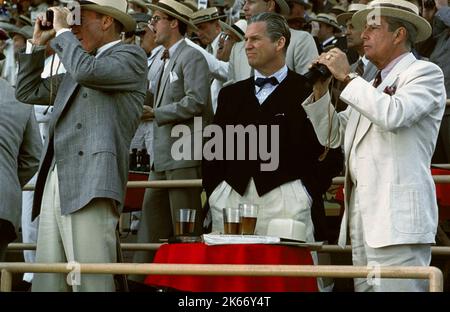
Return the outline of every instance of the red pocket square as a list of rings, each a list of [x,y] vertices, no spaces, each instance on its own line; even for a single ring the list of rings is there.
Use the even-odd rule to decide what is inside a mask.
[[[396,86],[386,86],[386,87],[383,92],[387,94],[392,96],[393,95],[395,94],[396,90]]]

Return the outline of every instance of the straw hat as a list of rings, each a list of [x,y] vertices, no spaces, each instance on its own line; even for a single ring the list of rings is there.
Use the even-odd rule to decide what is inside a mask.
[[[219,10],[215,7],[209,7],[211,8],[202,9],[195,12],[191,15],[191,21],[196,25],[206,22],[213,21],[225,17],[225,15],[219,15]]]
[[[306,242],[306,225],[302,222],[291,219],[273,219],[269,221],[267,231],[267,235],[277,237],[284,239],[295,241]]]
[[[410,23],[417,29],[417,36],[414,42],[419,42],[425,40],[431,35],[432,31],[431,25],[423,17],[419,16],[419,10],[417,6],[407,1],[401,0],[374,0],[368,4],[367,8],[355,13],[352,18],[352,23],[354,27],[362,29],[369,19],[374,20],[378,17],[383,16],[393,17]]]
[[[192,17],[193,11],[189,7],[181,3],[174,0],[161,0],[154,4],[147,4],[153,11],[158,10],[163,12],[175,18],[196,30],[197,28],[190,20],[191,15]]]
[[[341,31],[341,29],[337,22],[336,18],[334,15],[323,13],[321,13],[316,16],[316,17],[311,19],[311,21],[314,21],[324,23],[333,27],[340,31]]]
[[[247,21],[244,19],[240,19],[242,20],[238,20],[237,22],[230,26],[230,25],[224,22],[220,21],[219,22],[223,30],[228,30],[230,31],[238,37],[241,41],[244,40],[245,33],[247,28]]]
[[[366,4],[362,4],[356,3],[354,4],[350,4],[346,13],[339,14],[336,19],[338,23],[338,24],[343,25],[345,26],[348,19],[352,18],[352,17],[356,12],[367,8],[367,6]]]
[[[125,32],[129,32],[135,30],[136,24],[134,20],[131,16],[127,14],[127,8],[128,4],[126,0],[93,0],[89,1],[81,0],[79,2],[82,9],[93,11],[112,17],[121,23],[124,27]]]

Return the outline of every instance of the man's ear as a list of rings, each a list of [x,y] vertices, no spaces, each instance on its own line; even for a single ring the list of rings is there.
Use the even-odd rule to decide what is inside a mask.
[[[170,27],[173,29],[178,28],[178,23],[179,23],[178,19],[174,19],[170,21]]]
[[[407,40],[407,35],[408,37],[407,30],[403,27],[399,27],[401,28],[396,29],[394,33],[394,43],[398,44],[399,43]]]
[[[277,51],[283,50],[286,44],[286,38],[283,36],[279,38],[277,42],[277,48],[276,46]]]
[[[109,16],[104,15],[103,17],[102,15],[102,30],[104,30],[104,31],[110,28],[114,23],[114,18],[113,18]]]
[[[276,10],[276,4],[275,0],[270,0],[268,2],[267,0],[268,11],[270,12],[274,12],[275,14]]]

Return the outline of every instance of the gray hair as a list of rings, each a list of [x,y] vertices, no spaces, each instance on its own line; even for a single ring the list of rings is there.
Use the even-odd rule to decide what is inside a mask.
[[[414,45],[415,40],[417,36],[417,30],[414,25],[409,22],[403,20],[395,17],[386,16],[385,18],[387,23],[388,23],[388,29],[390,32],[394,32],[396,30],[401,27],[404,27],[407,31],[407,39],[405,44],[408,49],[411,50]]]
[[[291,34],[290,33],[290,29],[285,18],[279,14],[273,13],[269,13],[265,12],[261,13],[255,15],[250,18],[249,24],[259,22],[266,22],[266,33],[273,43],[278,40],[284,36],[285,40],[284,52],[286,53],[288,46],[289,46]]]

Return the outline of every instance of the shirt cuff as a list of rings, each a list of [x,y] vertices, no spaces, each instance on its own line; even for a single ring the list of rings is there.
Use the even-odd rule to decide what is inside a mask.
[[[33,52],[33,48],[34,46],[31,41],[31,39],[28,39],[26,42],[26,47],[25,54],[31,54]]]

